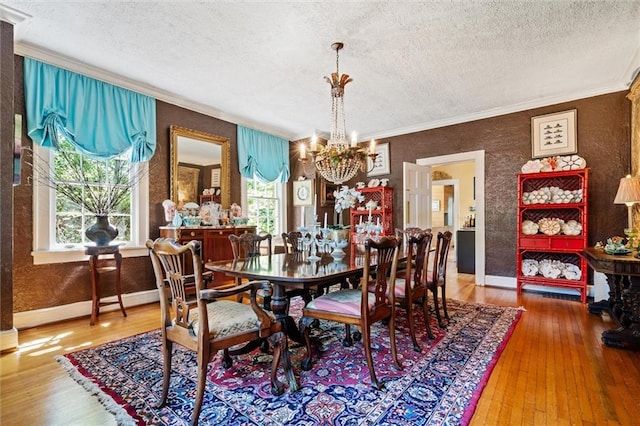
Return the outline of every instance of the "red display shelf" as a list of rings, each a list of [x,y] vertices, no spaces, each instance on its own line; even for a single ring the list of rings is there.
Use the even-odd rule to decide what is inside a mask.
[[[367,203],[372,200],[377,203],[377,208],[371,211],[371,219],[375,224],[379,221],[382,226],[382,230],[381,235],[394,235],[393,214],[393,188],[379,186],[370,188],[362,188],[357,190],[365,197],[363,201],[357,203],[354,207],[350,209],[350,214],[351,232],[353,235],[356,231],[356,225],[361,222],[365,222],[369,220],[369,211],[366,207]],[[354,242],[354,237],[350,239]]]
[[[587,265],[582,253],[588,244],[588,182],[589,168],[580,170],[545,172],[541,173],[523,173],[518,175],[518,219],[517,242],[517,291],[519,295],[526,285],[548,286],[574,289],[580,292],[582,302],[587,303]],[[539,273],[533,276],[523,275],[522,262],[528,259],[538,261],[549,259],[578,267],[581,273],[580,280],[567,279],[562,276],[554,278],[544,276]],[[565,222],[574,220],[582,225],[582,232],[578,235],[566,235],[562,233],[547,235],[539,231],[537,234],[523,234],[522,229],[523,222],[528,220],[537,223],[543,218],[560,219]],[[526,194],[534,191],[554,194],[572,192],[577,199],[569,202],[550,202],[553,200],[558,201],[559,197],[550,197],[547,203],[525,203]]]

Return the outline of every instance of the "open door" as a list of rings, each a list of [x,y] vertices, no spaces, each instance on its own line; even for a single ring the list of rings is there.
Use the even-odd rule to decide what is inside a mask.
[[[404,189],[403,198],[403,229],[409,227],[431,228],[431,166],[417,165],[413,163],[403,162],[403,185]]]

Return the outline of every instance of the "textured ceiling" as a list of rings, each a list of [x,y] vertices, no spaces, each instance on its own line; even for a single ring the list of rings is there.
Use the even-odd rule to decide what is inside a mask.
[[[335,71],[335,54],[329,47],[335,40],[346,43],[340,57],[340,72],[350,74],[355,81],[346,87],[345,108],[348,131],[357,130],[360,140],[405,133],[606,93],[627,89],[640,66],[640,1],[464,1],[436,2],[200,2],[52,2],[2,1],[5,5],[32,16],[15,26],[16,52],[89,74],[182,106],[294,140],[316,132],[328,133],[330,103],[329,86],[322,77]]]

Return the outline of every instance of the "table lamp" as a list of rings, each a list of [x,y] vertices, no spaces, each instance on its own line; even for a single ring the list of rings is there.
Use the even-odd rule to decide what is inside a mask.
[[[628,227],[625,231],[625,233],[629,238],[630,241],[635,235],[635,231],[633,227],[632,209],[634,204],[640,202],[640,177],[632,177],[630,174],[625,177],[620,179],[620,182],[618,190],[614,200],[614,204],[625,204],[628,209]],[[636,247],[634,242],[629,241],[631,247]]]

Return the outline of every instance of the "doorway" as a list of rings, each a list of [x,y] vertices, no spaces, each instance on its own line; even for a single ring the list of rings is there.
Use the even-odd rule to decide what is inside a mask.
[[[457,231],[462,225],[459,220],[460,200],[460,179],[434,179],[432,182],[431,192],[432,206],[432,218],[431,227],[435,235],[440,231],[448,230],[452,232],[452,242],[449,257],[456,260]],[[432,168],[435,176],[438,166]]]
[[[473,189],[475,201],[474,209],[475,221],[475,280],[477,285],[485,285],[485,196],[484,192],[485,170],[485,150],[467,152],[434,157],[424,158],[416,160],[416,165],[433,167],[464,162],[472,162],[475,180],[475,184]]]

